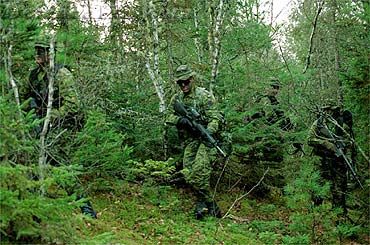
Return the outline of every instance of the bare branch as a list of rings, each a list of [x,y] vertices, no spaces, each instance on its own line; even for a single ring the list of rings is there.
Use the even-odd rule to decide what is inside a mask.
[[[218,178],[215,186],[214,189],[212,197],[212,199],[214,199],[216,194],[217,188],[222,176],[225,171],[226,167],[227,166],[229,161],[229,157],[227,157],[224,164],[223,168]]]
[[[246,193],[237,198],[230,207],[227,212],[223,215],[222,219],[223,219],[228,216],[230,212],[237,202],[238,202],[242,199],[244,198],[251,193],[254,189],[260,185],[265,176],[269,170],[269,168],[266,169],[268,170],[266,170],[261,178],[255,186],[254,186]]]
[[[312,29],[310,39],[308,55],[307,54],[305,69],[304,67],[303,74],[307,71],[307,70],[310,64],[310,62],[313,46],[313,40],[316,30],[319,14],[321,13],[323,6],[325,2],[326,1],[321,1],[323,2],[319,2],[318,5],[316,15],[315,15]]]

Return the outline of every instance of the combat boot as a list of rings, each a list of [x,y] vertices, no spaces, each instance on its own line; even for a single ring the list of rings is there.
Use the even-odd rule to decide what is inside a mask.
[[[198,220],[200,220],[207,214],[208,210],[206,203],[202,201],[198,201],[196,204],[195,210],[194,214],[195,212],[195,218]]]
[[[212,202],[206,202],[206,203],[208,210],[208,214],[211,216],[218,217],[216,218],[221,218],[222,216],[221,212],[216,202],[214,201],[210,201]]]
[[[91,201],[86,201],[86,203],[85,201],[81,207],[80,206],[81,212],[85,215],[90,216],[92,218],[97,219],[97,214],[95,210],[93,208],[90,202]]]

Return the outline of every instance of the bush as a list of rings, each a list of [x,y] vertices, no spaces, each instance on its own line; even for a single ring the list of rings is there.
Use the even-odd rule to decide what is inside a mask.
[[[43,181],[38,180],[36,172],[37,168],[28,166],[18,165],[12,166],[3,161],[0,167],[0,208],[1,212],[0,221],[0,231],[2,234],[2,240],[32,243],[35,242],[45,242],[58,243],[71,242],[75,236],[76,217],[72,215],[74,209],[81,205],[74,201],[76,196],[69,196],[58,183],[57,179],[71,178],[71,170],[50,171],[53,173]],[[44,196],[40,194],[41,185],[47,190]],[[64,177],[60,177],[62,172],[64,172]]]
[[[108,122],[105,115],[102,113],[94,111],[94,112],[89,113],[87,121],[82,131],[78,133],[75,143],[78,147],[74,153],[72,158],[74,163],[81,164],[84,168],[84,172],[93,175],[116,176],[120,176],[122,177],[127,175],[130,161],[130,155],[132,152],[132,148],[124,144],[125,136],[120,133],[114,128],[112,123]]]

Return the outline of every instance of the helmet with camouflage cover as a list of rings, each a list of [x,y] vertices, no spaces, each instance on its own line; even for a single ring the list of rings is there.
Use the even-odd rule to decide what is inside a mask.
[[[48,36],[42,35],[44,36],[41,36],[37,38],[36,39],[34,45],[35,48],[42,48],[46,49],[50,48],[50,38],[46,37]]]
[[[196,74],[188,65],[180,65],[176,70],[175,72],[174,79],[175,82],[183,80],[187,80],[192,77]]]
[[[279,88],[281,87],[281,83],[279,79],[276,77],[270,77],[270,86],[274,87]]]
[[[334,110],[339,108],[339,106],[335,100],[336,99],[330,98],[326,100],[323,104],[321,108],[323,110]]]

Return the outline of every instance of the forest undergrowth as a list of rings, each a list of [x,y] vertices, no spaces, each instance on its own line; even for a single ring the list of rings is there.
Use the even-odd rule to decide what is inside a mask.
[[[283,195],[277,192],[263,198],[253,197],[244,198],[235,205],[227,216],[221,219],[210,217],[200,221],[195,219],[193,213],[193,198],[187,189],[170,186],[133,184],[125,181],[113,181],[109,191],[98,192],[92,198],[94,206],[98,213],[98,219],[92,219],[84,217],[80,227],[78,240],[84,244],[311,244],[307,238],[290,236],[291,230],[290,226],[293,222],[290,217],[290,210],[286,207]],[[358,229],[351,234],[342,234],[343,238],[331,244],[368,244],[369,240],[366,230]],[[233,190],[218,195],[218,202],[224,214],[239,196],[245,194],[237,190]],[[331,235],[337,238],[340,232],[337,228]],[[318,241],[318,244],[325,244]]]

